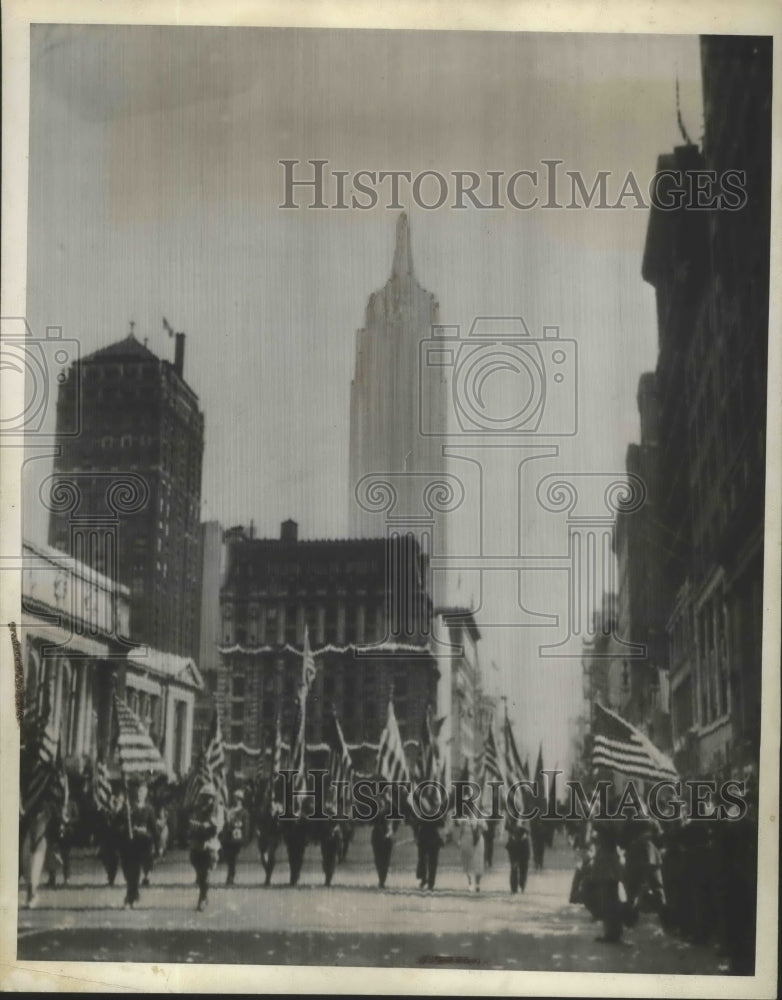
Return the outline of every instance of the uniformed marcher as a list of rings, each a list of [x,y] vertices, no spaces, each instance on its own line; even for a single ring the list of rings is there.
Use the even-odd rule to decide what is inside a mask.
[[[621,860],[618,851],[618,824],[612,820],[600,820],[593,823],[594,835],[594,853],[588,869],[587,886],[590,901],[588,906],[595,916],[603,921],[604,934],[595,940],[607,943],[617,943],[621,939],[623,926],[623,906],[619,896],[619,885],[623,875]]]
[[[326,887],[330,886],[336,866],[341,854],[342,846],[342,832],[341,825],[336,818],[336,809],[331,805],[327,805],[324,810],[328,818],[324,820],[317,821],[319,835],[322,865]]]
[[[294,819],[281,821],[282,831],[288,856],[289,866],[289,882],[291,886],[296,886],[302,869],[306,848],[309,830],[309,821],[303,813]]]
[[[71,850],[75,840],[79,816],[79,810],[74,798],[69,798],[62,815],[58,815],[49,826],[47,834],[47,848],[45,860],[45,865],[48,875],[48,888],[56,888],[56,876],[58,869],[62,868],[63,882],[67,886],[71,872],[70,858]]]
[[[437,820],[419,820],[417,824],[416,833],[419,855],[417,874],[421,889],[434,890],[438,866],[439,853],[444,841],[441,835],[441,828],[442,822]]]
[[[127,824],[127,810],[124,792],[120,789],[117,794],[111,798],[109,812],[101,811],[98,815],[98,857],[103,865],[106,872],[108,885],[113,887],[120,862],[120,847]]]
[[[197,910],[201,912],[208,903],[209,873],[217,864],[220,848],[219,834],[223,826],[223,811],[219,803],[215,788],[211,785],[205,785],[200,790],[188,826],[190,853],[190,861],[195,871],[198,890]]]
[[[519,890],[523,893],[525,891],[528,873],[531,847],[529,830],[526,822],[509,815],[506,820],[506,830],[507,838],[506,845],[510,866],[510,892],[516,894]]]
[[[125,908],[133,908],[140,898],[139,887],[142,869],[148,863],[153,852],[156,834],[154,811],[147,801],[147,784],[141,781],[131,789],[131,803],[129,813],[129,826],[125,825],[120,845],[120,859],[127,888],[124,904]]]
[[[231,807],[227,810],[225,823],[220,837],[223,856],[227,865],[226,886],[234,885],[237,861],[241,848],[247,843],[249,828],[249,819],[247,811],[244,806],[244,792],[240,788],[233,793]]]

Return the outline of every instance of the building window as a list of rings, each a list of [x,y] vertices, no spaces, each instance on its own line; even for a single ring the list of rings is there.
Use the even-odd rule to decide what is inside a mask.
[[[231,682],[232,686],[232,696],[235,698],[243,698],[245,695],[245,677],[241,674],[234,674]]]
[[[132,435],[126,434],[121,437],[120,443],[121,449],[130,448],[132,445]]]
[[[244,702],[240,700],[234,700],[231,704],[231,717],[234,722],[240,722],[244,720]]]
[[[277,641],[278,617],[278,612],[276,607],[268,607],[266,611],[266,630],[265,634],[266,642],[274,645]]]
[[[337,639],[337,620],[338,616],[337,609],[337,605],[334,601],[326,605],[325,628],[325,639],[326,643],[334,643]]]
[[[295,645],[297,636],[296,619],[296,609],[295,605],[290,605],[286,608],[285,617],[285,638],[287,643],[291,645]]]

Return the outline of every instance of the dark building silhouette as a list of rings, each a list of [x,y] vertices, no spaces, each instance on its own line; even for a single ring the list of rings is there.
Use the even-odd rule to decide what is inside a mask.
[[[659,169],[713,170],[720,179],[730,170],[742,171],[747,200],[739,209],[651,211],[642,274],[657,290],[659,353],[656,375],[660,419],[659,474],[663,601],[667,623],[672,732],[676,761],[683,774],[720,775],[757,762],[759,751],[770,209],[771,39],[709,35],[701,40],[705,127],[703,151],[686,144],[658,161]]]
[[[643,482],[646,493],[645,502],[635,511],[617,514],[614,536],[614,549],[617,558],[618,576],[616,611],[618,633],[623,640],[645,647],[645,656],[622,662],[623,674],[627,679],[623,713],[628,720],[647,729],[650,736],[658,746],[668,750],[670,742],[670,716],[666,698],[668,657],[667,650],[666,615],[662,578],[669,538],[660,508],[662,488],[659,471],[659,401],[654,373],[646,372],[639,379],[637,398],[640,421],[640,442],[628,445],[626,457],[626,472]]]
[[[127,586],[130,591],[130,639],[162,651],[195,658],[198,654],[201,574],[200,508],[204,421],[197,397],[183,378],[185,334],[177,333],[174,363],[159,358],[133,335],[129,336],[80,360],[69,369],[58,395],[58,427],[69,427],[79,420],[80,435],[60,438],[60,454],[55,458],[49,536],[50,544],[79,558]],[[57,502],[70,495],[70,503]]]
[[[253,750],[269,747],[279,712],[283,741],[290,742],[301,675],[305,624],[318,671],[307,702],[307,737],[312,763],[322,763],[324,728],[331,706],[335,709],[358,768],[371,773],[391,691],[403,740],[417,741],[427,704],[436,704],[438,669],[428,646],[432,609],[428,590],[426,561],[413,537],[299,541],[296,521],[285,521],[278,539],[255,539],[240,526],[226,531],[227,564],[220,596],[222,620],[221,660],[216,681],[216,700],[226,741],[235,748],[241,743]],[[234,749],[234,770],[249,766],[249,759]]]

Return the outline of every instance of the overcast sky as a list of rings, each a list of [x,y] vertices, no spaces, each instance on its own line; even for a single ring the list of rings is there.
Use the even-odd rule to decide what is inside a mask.
[[[254,521],[258,534],[277,536],[281,519],[296,518],[302,538],[345,536],[350,392],[356,327],[362,326],[368,294],[384,284],[390,272],[397,211],[380,206],[372,211],[283,211],[282,159],[327,159],[334,170],[489,171],[541,170],[541,159],[556,158],[591,182],[598,170],[612,171],[608,190],[617,193],[629,170],[647,185],[659,155],[682,141],[676,122],[675,83],[678,74],[684,122],[695,142],[702,133],[698,39],[693,37],[35,25],[32,29],[28,273],[28,319],[36,333],[53,324],[80,341],[82,355],[127,335],[130,319],[155,353],[174,357],[161,317],[187,333],[185,376],[199,396],[207,420],[202,515],[226,525]],[[441,322],[468,326],[475,315],[522,315],[534,336],[550,323],[578,342],[579,432],[542,471],[619,472],[628,443],[639,436],[635,393],[639,374],[654,367],[657,337],[653,294],[640,275],[647,211],[423,210],[402,195],[410,214],[416,276],[440,301]],[[524,753],[534,756],[541,739],[548,766],[567,759],[567,719],[578,709],[581,665],[575,660],[538,662],[536,643],[557,641],[557,629],[484,630],[483,662],[499,664],[495,680],[508,698]],[[561,528],[529,511],[523,518],[526,550],[546,553]],[[530,583],[535,610],[562,615],[566,594],[561,573],[558,583]],[[45,541],[45,517],[28,503],[25,533]],[[48,460],[28,464],[30,489]]]

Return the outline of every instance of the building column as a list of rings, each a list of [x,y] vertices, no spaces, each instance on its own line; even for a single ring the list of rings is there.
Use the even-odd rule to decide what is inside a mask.
[[[345,644],[345,624],[346,618],[345,601],[343,597],[339,597],[337,604],[337,644],[341,646]]]
[[[89,756],[88,746],[90,714],[88,710],[88,677],[92,662],[91,660],[82,660],[78,667],[77,723],[74,752],[78,755]]]
[[[356,607],[356,644],[362,644],[365,642],[365,607],[363,603],[359,603]]]
[[[317,640],[319,645],[325,645],[325,604],[319,603],[317,607]]]
[[[191,765],[192,753],[194,713],[194,700],[192,697],[184,698],[186,704],[185,723],[186,727],[185,731],[185,735],[183,759],[183,769],[186,774],[189,770]]]
[[[169,771],[173,771],[175,746],[177,736],[175,723],[176,713],[176,699],[168,692],[165,701],[165,737],[163,742],[162,755],[165,763]]]

